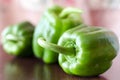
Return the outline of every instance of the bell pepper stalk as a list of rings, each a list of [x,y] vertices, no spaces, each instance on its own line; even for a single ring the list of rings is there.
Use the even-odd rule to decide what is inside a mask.
[[[38,42],[39,46],[44,47],[42,48],[48,49],[55,52],[59,54],[58,61],[62,69],[67,73],[72,75],[83,76],[96,76],[101,74],[108,70],[112,64],[112,60],[116,57],[119,47],[118,39],[114,33],[110,30],[106,29],[102,27],[92,27],[80,25],[80,26],[70,29],[64,32],[62,36],[60,38],[58,42],[58,44],[56,44],[48,42],[44,39],[40,37],[39,36]]]
[[[58,54],[57,54],[54,52],[48,49],[43,49],[42,46],[41,48],[37,42],[39,37],[42,37],[49,42],[57,44],[59,38],[62,34],[65,31],[71,28],[75,27],[80,24],[82,24],[82,19],[80,13],[82,13],[82,10],[74,8],[63,8],[59,6],[54,6],[49,8],[44,12],[44,13],[41,19],[39,24],[38,25],[35,29],[33,37],[33,49],[35,57],[39,59],[44,60],[42,61],[49,64],[54,63],[56,63],[58,60]]]
[[[67,7],[69,8],[64,9],[60,14],[59,16],[62,18],[67,16],[72,13],[83,13],[83,11],[77,8]]]
[[[18,24],[11,25],[5,28],[2,33],[2,43],[4,51],[8,54],[15,56],[24,57],[33,56],[32,45],[32,39],[34,30],[34,26],[29,22],[27,21],[23,21],[25,22],[16,23]]]

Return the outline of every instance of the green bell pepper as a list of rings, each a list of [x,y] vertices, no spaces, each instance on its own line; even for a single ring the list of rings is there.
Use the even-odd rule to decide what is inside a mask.
[[[34,30],[34,26],[30,23],[26,21],[27,22],[23,22],[13,25],[9,26],[4,29],[2,33],[2,42],[3,48],[6,52],[7,53],[11,55],[22,57],[32,56],[33,55],[32,46],[32,39]]]
[[[78,9],[74,8],[65,8],[63,9],[62,7],[58,6],[54,6],[52,7],[47,9],[44,13],[42,17],[40,22],[36,28],[34,33],[33,44],[33,50],[36,57],[43,60],[43,62],[48,63],[53,63],[57,62],[58,58],[58,54],[57,54],[54,52],[48,49],[44,49],[38,45],[38,41],[37,43],[39,37],[42,37],[49,42],[54,43],[56,44],[58,41],[58,40],[62,33],[68,29],[69,29],[76,26],[77,25],[81,24],[82,23],[82,19],[80,15],[80,14],[82,11]]]
[[[58,45],[51,43],[50,43],[46,41],[42,38],[40,37],[38,40],[39,45],[44,48],[54,51],[59,53],[59,63],[63,70],[67,73],[72,75],[85,76],[95,76],[100,74],[104,72],[109,69],[112,64],[112,60],[114,59],[117,54],[119,47],[118,39],[115,34],[111,31],[102,27],[90,27],[83,25],[76,27],[68,30],[61,36],[58,42]]]

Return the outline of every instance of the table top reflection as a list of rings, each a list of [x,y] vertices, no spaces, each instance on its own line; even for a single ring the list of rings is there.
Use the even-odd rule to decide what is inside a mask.
[[[120,57],[119,55],[114,59],[112,67],[107,71],[99,76],[91,77],[82,77],[69,75],[63,72],[63,71],[57,63],[55,64],[46,64],[42,62],[42,61],[35,58],[17,58],[13,56],[7,55],[2,48],[1,44],[0,46],[0,80],[120,80],[120,75],[119,77],[120,71]]]

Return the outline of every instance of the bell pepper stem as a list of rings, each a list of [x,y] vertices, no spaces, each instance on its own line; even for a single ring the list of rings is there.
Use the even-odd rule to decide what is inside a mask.
[[[65,8],[60,14],[59,16],[62,18],[67,16],[72,13],[82,13],[83,11],[79,9],[75,8],[74,8],[68,7],[70,8]]]
[[[17,42],[18,41],[17,37],[11,34],[10,34],[6,36],[6,40],[12,41],[13,42]]]
[[[46,49],[48,49],[55,52],[62,54],[69,55],[74,55],[75,51],[75,48],[71,47],[64,47],[57,45],[53,43],[50,43],[46,41],[42,38],[38,38],[38,44],[42,47]]]

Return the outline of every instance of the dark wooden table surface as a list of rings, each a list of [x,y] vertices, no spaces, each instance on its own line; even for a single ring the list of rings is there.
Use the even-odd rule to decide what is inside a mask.
[[[118,56],[113,60],[113,64],[109,70],[99,76],[93,77],[84,77],[72,76],[67,74],[63,72],[61,68],[60,68],[58,64],[54,64],[50,65],[45,64],[40,60],[33,58],[17,58],[6,54],[2,48],[1,44],[0,47],[0,80],[120,80],[120,57],[119,53]]]

